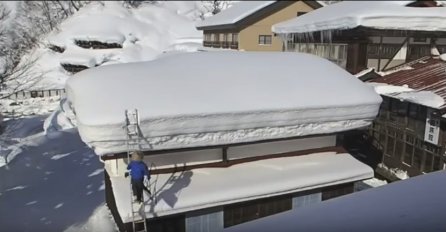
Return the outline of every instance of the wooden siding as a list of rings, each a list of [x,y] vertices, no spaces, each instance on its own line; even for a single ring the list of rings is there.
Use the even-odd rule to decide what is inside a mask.
[[[402,170],[407,171],[410,176],[414,176],[433,171],[442,170],[445,160],[442,155],[445,151],[446,138],[445,134],[446,124],[442,121],[439,139],[439,145],[435,145],[424,141],[424,134],[427,112],[427,107],[416,104],[405,102],[395,99],[383,96],[383,101],[377,118],[369,129],[369,135],[372,139],[373,146],[383,153],[383,158],[382,163],[391,168],[398,168]]]

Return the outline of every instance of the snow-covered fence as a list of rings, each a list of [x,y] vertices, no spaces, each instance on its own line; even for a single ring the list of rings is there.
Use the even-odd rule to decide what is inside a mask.
[[[6,99],[15,100],[19,100],[33,98],[43,98],[56,96],[65,97],[66,95],[65,89],[53,89],[49,90],[45,90],[27,91],[20,91],[6,97]],[[0,94],[0,99],[5,95],[1,94]]]

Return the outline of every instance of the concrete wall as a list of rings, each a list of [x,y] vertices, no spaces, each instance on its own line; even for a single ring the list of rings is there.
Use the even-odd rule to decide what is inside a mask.
[[[308,12],[314,9],[302,1],[296,1],[296,2],[285,8],[273,13],[268,16],[245,28],[240,31],[239,36],[239,50],[252,51],[282,51],[282,41],[278,36],[274,36],[271,30],[272,25],[290,19],[297,17],[297,12]],[[272,35],[272,45],[259,45],[258,41],[259,39],[259,35]]]

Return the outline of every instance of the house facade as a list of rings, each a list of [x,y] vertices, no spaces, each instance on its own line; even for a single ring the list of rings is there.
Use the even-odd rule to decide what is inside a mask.
[[[368,81],[381,93],[383,100],[378,117],[369,128],[368,133],[370,142],[382,153],[382,166],[378,167],[377,172],[390,179],[396,179],[388,169],[396,169],[404,171],[410,176],[446,169],[446,122],[443,116],[446,112],[444,101],[446,94],[444,90],[446,83],[446,62],[438,57],[425,57],[398,67],[389,74]]]
[[[343,149],[341,137],[344,132],[368,126],[376,116],[382,99],[376,92],[344,70],[324,59],[306,54],[275,52],[233,52],[221,51],[177,54],[148,62],[107,66],[100,69],[90,69],[79,73],[67,82],[67,105],[72,108],[82,140],[96,152],[104,163],[106,201],[121,231],[140,230],[141,224],[147,225],[148,231],[219,231],[232,226],[284,211],[292,210],[352,192],[354,183],[374,177],[373,169],[360,162]],[[152,193],[152,199],[146,193],[144,204],[133,207],[129,178],[124,177],[129,160],[128,151],[144,151],[144,160],[149,166],[152,173],[149,187]],[[130,123],[126,108],[137,109],[137,117],[133,118],[132,131],[128,130]],[[137,146],[130,147],[130,134],[138,136]],[[124,93],[119,96],[111,94],[119,89]],[[209,65],[191,68],[203,62]],[[259,67],[258,63],[267,63],[272,65]],[[323,68],[314,70],[313,64]],[[234,70],[240,71],[234,76]]]
[[[441,53],[446,52],[446,28],[441,26],[441,20],[445,20],[444,7],[434,1],[416,1],[398,2],[386,1],[374,2],[347,1],[327,6],[300,17],[273,25],[272,30],[283,38],[285,50],[289,52],[302,52],[314,54],[323,57],[332,61],[353,74],[357,73],[367,68],[373,68],[377,71],[384,71],[403,64],[431,54],[433,49]],[[394,16],[387,16],[394,13]]]
[[[273,24],[300,16],[315,9],[322,7],[322,4],[317,1],[241,1],[229,8],[217,14],[206,19],[197,25],[197,29],[203,31],[204,38],[203,45],[207,47],[231,49],[249,51],[283,51],[283,44],[280,38],[270,30]]]
[[[260,143],[235,144],[226,146],[196,149],[181,149],[173,151],[155,152],[145,152],[144,162],[152,164],[151,171],[154,182],[150,190],[156,193],[152,202],[148,201],[146,207],[148,231],[221,231],[230,227],[282,212],[295,210],[340,196],[354,192],[354,185],[357,181],[373,177],[372,169],[358,161],[336,144],[337,135],[331,135],[271,141]],[[124,209],[128,204],[129,192],[127,198],[122,198],[122,188],[129,187],[117,184],[124,174],[127,164],[126,154],[116,154],[102,157],[105,163],[105,179],[106,201],[121,231],[132,231],[132,224],[128,215]],[[275,191],[287,187],[279,182],[293,182],[297,189],[280,193]],[[335,174],[343,169],[343,175]],[[193,202],[200,203],[196,206],[191,206]]]

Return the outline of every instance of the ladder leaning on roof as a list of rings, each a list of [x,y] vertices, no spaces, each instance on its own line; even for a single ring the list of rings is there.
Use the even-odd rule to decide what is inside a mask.
[[[131,153],[135,151],[141,151],[140,142],[141,137],[139,124],[140,124],[138,111],[139,110],[135,109],[131,111],[129,110],[125,110],[125,117],[126,117],[125,121],[126,123],[125,128],[127,135],[127,141],[126,139],[127,147],[127,160],[129,164],[131,160]],[[132,216],[132,225],[133,231],[143,231],[147,232],[147,226],[145,209],[144,198],[142,200],[142,204],[135,208],[132,197],[130,201]],[[143,230],[136,230],[137,226],[141,227],[141,224],[143,224]],[[130,192],[132,195],[132,187],[130,181]],[[140,218],[136,217],[139,213]]]

